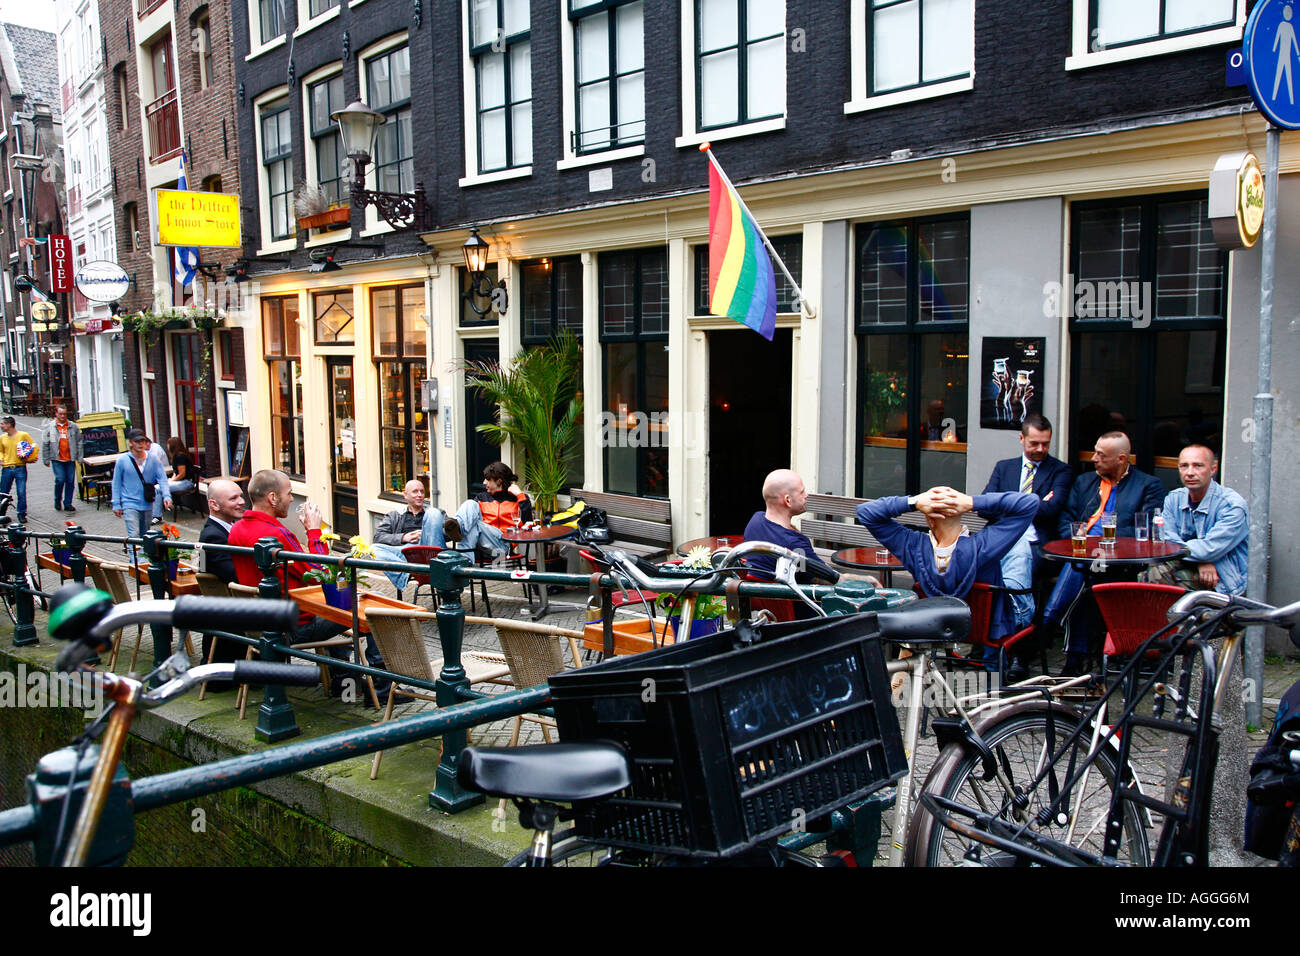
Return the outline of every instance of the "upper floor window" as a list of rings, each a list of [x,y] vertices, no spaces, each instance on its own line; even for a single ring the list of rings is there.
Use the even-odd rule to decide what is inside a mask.
[[[127,77],[125,64],[118,64],[114,70],[114,83],[118,112],[118,130],[124,130],[129,128],[130,110],[130,88]]]
[[[412,193],[414,186],[409,48],[405,45],[366,60],[366,91],[368,106],[386,115],[388,121],[380,128],[376,146],[375,165],[376,189],[389,192]],[[340,77],[338,108],[342,106],[341,81]]]
[[[213,83],[213,62],[211,46],[211,28],[209,10],[205,6],[192,20],[193,53],[195,58],[200,89],[207,89]]]
[[[308,86],[309,124],[317,181],[331,202],[341,202],[343,198],[342,184],[345,158],[342,151],[338,126],[330,117],[332,113],[345,108],[343,82],[343,77],[341,73]],[[407,113],[409,124],[409,109]]]
[[[1066,61],[1067,70],[1155,55],[1240,40],[1247,15],[1247,0],[1074,0],[1072,54]]]
[[[282,0],[258,0],[258,23],[260,44],[265,45],[280,35],[284,32],[284,26],[282,22]]]
[[[643,1],[639,0],[569,0],[574,40],[575,103],[576,124],[571,134],[573,152],[580,154],[643,142],[645,137]]]
[[[871,73],[871,93],[876,94],[970,76],[973,64],[973,0],[872,0],[869,20]]]
[[[483,173],[530,165],[532,160],[531,50],[528,0],[469,0],[471,6],[470,53],[474,71],[475,128],[478,148],[477,171]]]
[[[292,149],[289,103],[286,97],[263,108],[261,114],[261,140],[262,162],[265,172],[265,188],[269,213],[270,238],[276,240],[292,237],[294,226],[292,207],[293,190]]]
[[[785,116],[786,91],[785,70],[785,14],[783,0],[695,0],[695,42],[697,107],[697,130],[706,130]]]
[[[315,18],[340,5],[341,0],[310,0],[309,5],[309,16]]]

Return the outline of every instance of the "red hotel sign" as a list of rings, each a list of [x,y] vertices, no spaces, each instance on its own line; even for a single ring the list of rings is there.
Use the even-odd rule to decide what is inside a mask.
[[[73,290],[73,264],[70,238],[66,235],[51,235],[48,242],[52,291],[56,293],[65,293]]]

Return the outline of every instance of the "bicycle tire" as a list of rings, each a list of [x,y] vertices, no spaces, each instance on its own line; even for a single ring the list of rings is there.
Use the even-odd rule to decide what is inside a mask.
[[[17,597],[14,591],[8,585],[0,586],[0,603],[3,603],[5,611],[13,624],[17,625],[16,601]],[[48,611],[48,601],[44,596],[32,595],[34,607],[44,611]],[[26,588],[33,591],[37,590],[36,583],[29,567],[25,572],[24,581]]]
[[[601,866],[597,856],[604,856],[610,853],[609,847],[591,843],[577,834],[573,827],[553,834],[551,860],[552,866]],[[505,863],[504,867],[527,867],[532,848],[523,851]]]
[[[1040,828],[1034,819],[1038,809],[1049,803],[1045,782],[1033,795],[1027,812],[1031,829],[1101,856],[1105,826],[1117,774],[1118,755],[1108,746],[1099,753],[1084,784],[1083,800],[1072,794],[1070,807],[1079,806],[1072,839],[1066,840],[1071,831],[1054,823]],[[992,717],[978,728],[980,735],[999,757],[1000,764],[1010,766],[1013,785],[1027,786],[1047,758],[1045,742],[1048,706],[1039,700],[1021,704]],[[939,823],[918,800],[909,834],[906,862],[910,866],[1011,865],[1016,862],[1012,857],[959,836]],[[980,755],[958,742],[945,747],[921,789],[973,807],[998,808],[1005,802],[1005,791],[998,777],[984,782]],[[1134,803],[1125,803],[1123,834],[1118,860],[1123,864],[1144,867],[1150,865],[1150,848],[1142,811]],[[1079,725],[1079,714],[1060,705],[1052,705],[1056,747]],[[1085,754],[1091,737],[1085,733],[1075,745],[1080,758]],[[1057,767],[1063,783],[1070,756],[1067,752]]]
[[[683,857],[648,854],[636,851],[615,850],[605,845],[593,843],[578,835],[572,827],[553,835],[551,862],[552,867],[590,867],[610,865],[641,867],[682,866],[686,867],[740,865],[734,861],[700,860]],[[829,865],[825,858],[777,847],[774,851],[774,865],[802,867],[821,867]],[[526,867],[532,850],[525,850],[505,863],[504,867]],[[837,857],[833,865],[845,865]]]

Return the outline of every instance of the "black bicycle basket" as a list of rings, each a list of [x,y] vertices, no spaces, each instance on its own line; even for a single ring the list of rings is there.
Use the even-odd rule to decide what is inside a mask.
[[[733,630],[555,675],[549,682],[562,741],[615,740],[623,745],[632,757],[632,785],[611,798],[580,806],[576,826],[584,837],[613,846],[702,857],[729,856],[888,785],[904,775],[907,764],[873,612],[765,626],[758,644],[737,650]]]

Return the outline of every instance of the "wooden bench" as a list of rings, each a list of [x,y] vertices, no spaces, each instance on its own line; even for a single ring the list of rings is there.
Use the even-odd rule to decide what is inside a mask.
[[[653,559],[664,556],[672,547],[671,504],[666,500],[597,492],[576,488],[568,490],[572,500],[583,500],[588,506],[603,509],[607,514],[609,528],[614,539],[611,544],[631,554]]]

